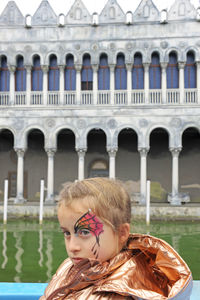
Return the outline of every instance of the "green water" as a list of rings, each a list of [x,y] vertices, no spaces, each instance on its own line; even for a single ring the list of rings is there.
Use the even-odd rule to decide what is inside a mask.
[[[66,257],[63,235],[60,230],[57,221],[45,221],[41,228],[37,221],[25,221],[17,220],[15,221],[9,221],[9,224],[5,226],[1,225],[0,228],[0,282],[48,282],[60,264]],[[187,263],[192,271],[194,280],[200,280],[200,223],[172,223],[168,222],[164,223],[153,222],[149,228],[142,223],[136,223],[132,228],[132,232],[148,233],[163,239],[173,246],[184,259]]]

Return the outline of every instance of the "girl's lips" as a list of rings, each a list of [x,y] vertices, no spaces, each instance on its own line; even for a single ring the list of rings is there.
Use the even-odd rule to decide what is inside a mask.
[[[80,263],[79,262],[83,259],[81,258],[71,258],[74,264]]]

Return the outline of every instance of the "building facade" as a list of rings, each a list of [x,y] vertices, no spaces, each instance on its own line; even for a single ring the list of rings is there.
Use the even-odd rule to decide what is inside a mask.
[[[151,179],[151,200],[158,202],[169,202],[174,205],[189,202],[200,202],[199,190],[200,186],[200,135],[200,10],[193,7],[189,0],[176,0],[169,11],[158,11],[152,0],[142,0],[136,10],[125,13],[115,0],[109,0],[99,15],[95,13],[90,15],[82,0],[76,0],[67,14],[56,15],[48,1],[43,0],[33,16],[23,16],[14,1],[10,1],[0,15],[0,198],[3,198],[3,183],[5,178],[9,178],[9,198],[16,203],[39,200],[40,180],[44,177],[46,190],[46,202],[53,202],[64,182],[94,176],[107,176],[123,180],[130,192],[134,201],[144,204],[146,197],[146,181]]]

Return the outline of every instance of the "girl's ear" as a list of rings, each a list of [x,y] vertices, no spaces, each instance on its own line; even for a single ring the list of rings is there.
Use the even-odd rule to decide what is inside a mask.
[[[122,246],[124,246],[124,245],[128,239],[130,232],[130,224],[128,223],[123,223],[125,224],[121,224],[119,228],[119,241]]]

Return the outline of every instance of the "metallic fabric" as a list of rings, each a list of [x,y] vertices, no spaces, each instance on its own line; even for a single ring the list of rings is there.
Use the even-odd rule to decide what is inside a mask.
[[[85,259],[75,266],[71,263],[70,259],[65,260],[59,268],[49,284],[40,300],[73,299],[86,300],[84,299],[98,300],[111,299],[160,300],[170,299],[177,300],[188,300],[190,296],[192,287],[192,278],[191,273],[187,265],[174,249],[163,240],[148,235],[134,234],[130,234],[126,247],[122,249],[120,253],[108,261],[101,263],[95,260]]]

